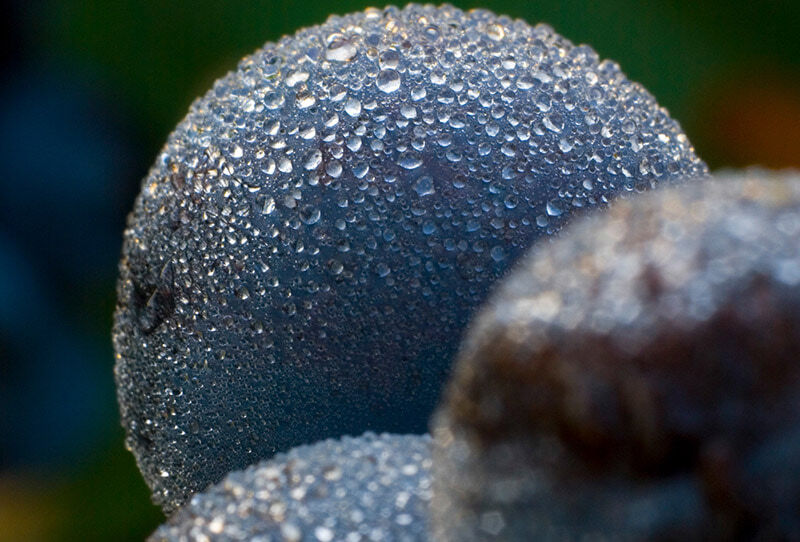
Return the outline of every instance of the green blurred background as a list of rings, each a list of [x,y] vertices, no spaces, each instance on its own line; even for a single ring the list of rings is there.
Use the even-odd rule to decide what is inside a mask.
[[[143,540],[164,518],[150,501],[119,428],[112,373],[113,359],[109,335],[121,231],[140,182],[168,134],[186,112],[190,103],[248,52],[297,28],[322,22],[330,14],[361,10],[370,2],[230,1],[166,1],[16,1],[0,27],[2,72],[0,111],[0,266],[0,541],[35,540]],[[572,41],[591,44],[603,57],[617,60],[629,77],[646,86],[683,126],[702,157],[715,169],[760,164],[772,167],[800,167],[800,2],[789,0],[719,1],[558,0],[531,2],[453,2],[461,8],[483,7],[531,22],[546,22]]]

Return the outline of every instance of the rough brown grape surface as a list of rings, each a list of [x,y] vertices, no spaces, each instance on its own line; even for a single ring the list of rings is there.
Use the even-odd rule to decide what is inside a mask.
[[[654,192],[614,203],[607,212],[576,223],[556,242],[536,247],[499,289],[472,324],[434,427],[434,527],[438,540],[795,540],[800,530],[800,247],[800,175],[753,172]]]

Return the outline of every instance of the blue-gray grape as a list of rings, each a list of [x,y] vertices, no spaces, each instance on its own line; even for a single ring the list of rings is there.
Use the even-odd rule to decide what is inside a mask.
[[[431,497],[430,462],[430,435],[377,435],[368,433],[358,438],[347,437],[299,447],[241,471],[231,473],[220,483],[196,495],[153,534],[150,541],[213,540],[217,541],[270,540],[292,542],[307,541],[314,542],[378,540],[388,542],[411,542],[428,540],[428,511]]]
[[[264,47],[246,58],[198,101],[170,137],[144,182],[125,232],[113,334],[119,402],[128,443],[157,501],[167,512],[226,473],[296,445],[368,430],[402,433],[425,431],[465,324],[492,284],[533,241],[556,233],[576,212],[604,206],[611,198],[685,176],[704,176],[706,168],[679,127],[641,86],[628,80],[613,61],[601,61],[589,46],[575,46],[545,25],[534,26],[484,11],[413,5],[335,17]]]

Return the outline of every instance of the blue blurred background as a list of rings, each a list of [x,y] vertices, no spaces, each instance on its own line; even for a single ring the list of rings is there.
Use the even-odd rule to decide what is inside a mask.
[[[252,50],[298,28],[324,21],[332,9],[321,3],[298,1],[240,1],[188,0],[165,2],[40,1],[13,2],[0,27],[2,76],[0,90],[0,450],[0,540],[143,540],[164,518],[152,504],[131,456],[124,448],[114,391],[110,331],[121,232],[141,180],[173,126],[183,117],[191,101]],[[572,41],[591,44],[604,57],[616,59],[631,78],[644,84],[684,127],[699,153],[713,168],[761,164],[772,167],[800,166],[800,3],[793,0],[708,0],[704,1],[658,0],[644,4],[633,0],[543,0],[536,2],[487,0],[482,2],[453,2],[461,8],[484,7],[532,22],[545,21]],[[363,9],[369,2],[341,1],[334,8],[337,13]]]

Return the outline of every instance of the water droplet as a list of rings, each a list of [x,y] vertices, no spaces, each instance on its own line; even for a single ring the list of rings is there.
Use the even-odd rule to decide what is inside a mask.
[[[382,52],[380,56],[379,64],[382,69],[395,69],[398,67],[401,56],[396,50],[391,49]]]
[[[292,161],[285,157],[282,157],[278,163],[278,170],[284,173],[290,173],[293,169]]]
[[[359,116],[362,109],[362,105],[360,101],[354,98],[349,98],[345,105],[345,112],[350,116],[355,118]]]
[[[362,162],[354,165],[352,170],[355,177],[359,179],[363,178],[369,170],[368,164]]]
[[[334,532],[330,528],[323,526],[317,526],[314,531],[315,536],[319,542],[331,542],[334,537]]]
[[[339,122],[339,115],[335,113],[332,113],[325,121],[325,126],[328,128],[333,128],[337,126]]]
[[[434,42],[438,40],[441,34],[440,30],[439,30],[438,26],[434,25],[428,25],[423,31],[423,36],[429,41]]]
[[[406,169],[410,170],[414,169],[418,167],[422,164],[422,159],[416,154],[409,152],[401,154],[398,164],[402,167]]]
[[[516,85],[518,89],[523,90],[527,90],[533,87],[535,83],[532,77],[528,74],[524,74],[517,80]]]
[[[555,217],[559,216],[563,213],[563,209],[560,201],[556,200],[549,200],[546,205],[546,211],[549,216],[553,216]]]
[[[361,138],[357,136],[349,136],[345,144],[347,148],[354,152],[358,152],[361,147]]]
[[[491,249],[490,254],[491,258],[496,262],[503,261],[506,257],[504,249],[500,246],[495,246]]]
[[[391,273],[391,269],[385,263],[381,262],[376,266],[376,270],[377,274],[381,277],[385,277],[389,275]]]
[[[267,109],[274,110],[279,108],[285,103],[285,99],[282,93],[272,91],[265,95],[264,99],[264,103]]]
[[[415,119],[417,116],[417,109],[413,105],[407,104],[402,104],[400,111],[401,115],[406,119],[411,120]]]
[[[338,275],[341,274],[344,268],[343,263],[338,260],[334,259],[330,259],[327,263],[328,270],[334,275]]]
[[[435,193],[434,181],[432,177],[427,175],[419,178],[413,187],[415,191],[420,197],[429,195]]]
[[[493,23],[487,26],[487,33],[488,37],[494,41],[498,41],[502,40],[505,36],[505,31],[502,25],[495,23]]]
[[[313,139],[316,135],[316,129],[312,126],[308,126],[301,129],[299,133],[300,137],[305,140],[309,140]]]
[[[430,72],[430,79],[431,83],[438,85],[442,85],[446,82],[447,76],[443,70],[439,69],[436,69]]]
[[[400,88],[401,80],[399,73],[392,69],[387,69],[381,71],[378,75],[376,84],[380,90],[386,93],[391,93]]]
[[[552,114],[544,116],[543,121],[544,126],[549,130],[557,133],[561,131],[564,126],[564,122],[563,118],[560,114],[556,113],[552,113]]]
[[[640,161],[639,167],[639,171],[640,175],[646,175],[651,172],[650,171],[650,164],[647,158],[645,158]]]
[[[304,205],[300,210],[300,218],[305,224],[310,225],[317,223],[320,220],[321,214],[320,210],[310,205]]]
[[[322,160],[322,154],[320,150],[316,149],[309,154],[305,162],[304,166],[306,170],[313,170],[317,168],[321,164]]]
[[[290,73],[286,76],[285,82],[287,86],[292,87],[300,83],[305,82],[309,77],[309,73],[302,71],[298,70]]]
[[[412,100],[417,101],[423,100],[427,95],[427,91],[425,87],[420,85],[416,87],[411,91],[411,96]]]
[[[245,287],[240,287],[236,292],[237,297],[242,300],[246,300],[250,298],[250,294],[249,290]]]
[[[314,96],[308,90],[300,92],[296,95],[296,103],[299,108],[304,109],[314,105],[316,101]]]
[[[262,208],[262,213],[268,215],[272,213],[275,209],[276,204],[275,203],[275,199],[272,197],[267,197]]]
[[[325,59],[338,62],[346,62],[352,60],[357,52],[357,48],[353,40],[340,35],[333,35],[329,40],[325,55]]]
[[[330,177],[337,178],[341,175],[343,169],[341,164],[338,160],[334,160],[329,162],[326,166],[326,172]]]

